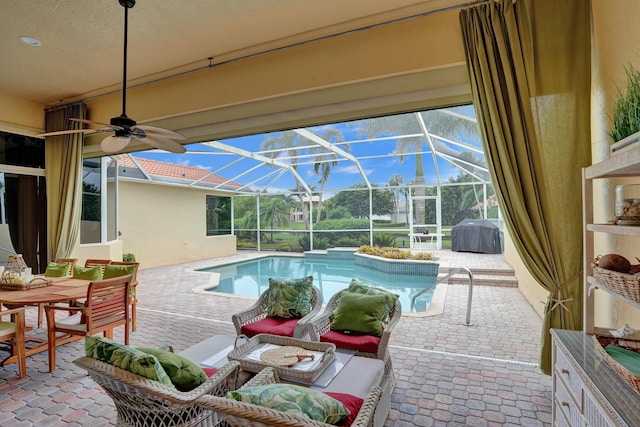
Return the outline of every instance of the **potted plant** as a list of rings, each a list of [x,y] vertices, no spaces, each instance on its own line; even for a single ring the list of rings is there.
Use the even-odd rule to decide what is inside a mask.
[[[627,85],[626,90],[620,92],[614,104],[613,108],[612,127],[609,133],[614,142],[611,147],[611,154],[625,151],[634,146],[640,139],[640,71],[632,66],[628,66],[626,70],[627,80]]]

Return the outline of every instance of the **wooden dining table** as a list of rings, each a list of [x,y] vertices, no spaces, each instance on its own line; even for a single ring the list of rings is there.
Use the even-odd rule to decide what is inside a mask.
[[[60,278],[46,278],[53,283],[46,286],[34,288],[26,290],[16,290],[0,289],[0,306],[5,304],[10,305],[24,305],[53,304],[77,299],[86,297],[91,280],[76,279],[68,277]],[[28,356],[47,350],[47,341],[36,337],[25,337],[26,343],[25,354]],[[64,336],[56,339],[56,345],[61,345],[70,342],[79,340],[83,337],[75,336]],[[12,355],[0,362],[0,366],[3,366],[17,362],[17,356]]]

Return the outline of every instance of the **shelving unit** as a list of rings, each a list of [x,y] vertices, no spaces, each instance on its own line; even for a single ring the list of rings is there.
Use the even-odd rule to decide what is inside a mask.
[[[640,148],[635,148],[583,169],[583,254],[584,288],[583,299],[584,319],[583,332],[554,330],[552,334],[554,342],[553,349],[553,417],[555,426],[640,426],[640,395],[623,380],[609,365],[599,352],[595,341],[591,335],[600,331],[595,324],[595,292],[588,292],[592,286],[608,293],[639,308],[640,304],[608,288],[601,286],[593,275],[592,262],[596,255],[594,251],[594,233],[605,233],[624,236],[640,237],[640,227],[595,223],[593,209],[593,180],[632,177],[640,177]]]

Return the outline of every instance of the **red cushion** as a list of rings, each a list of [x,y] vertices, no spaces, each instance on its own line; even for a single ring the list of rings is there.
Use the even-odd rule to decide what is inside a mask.
[[[208,378],[212,377],[218,370],[217,368],[206,367],[202,367],[202,368]]]
[[[287,336],[292,337],[294,333],[295,327],[299,319],[295,318],[266,317],[262,320],[247,324],[241,327],[241,333],[251,337],[258,334],[263,333],[271,334],[281,336]]]
[[[331,330],[320,336],[320,342],[327,342],[335,344],[339,348],[345,348],[368,353],[377,353],[380,341],[381,338],[372,335],[360,334],[348,334]]]
[[[339,401],[345,405],[350,412],[350,415],[337,426],[344,427],[348,427],[354,422],[363,403],[363,399],[349,394],[332,392],[325,392],[325,394]]]

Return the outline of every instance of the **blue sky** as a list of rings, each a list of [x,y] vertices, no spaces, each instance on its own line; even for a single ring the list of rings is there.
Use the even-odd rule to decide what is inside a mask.
[[[264,165],[250,172],[246,172],[260,163],[250,159],[244,159],[230,166],[225,166],[234,161],[239,156],[222,153],[216,149],[198,144],[188,145],[188,152],[184,154],[175,154],[163,152],[139,152],[135,156],[203,168],[229,179],[234,179],[244,185],[253,182],[252,189],[260,189],[268,186],[270,192],[288,191],[295,187],[294,176],[288,172],[279,177],[274,168]],[[318,135],[323,135],[327,129],[339,129],[345,141],[350,141],[350,151],[343,145],[336,145],[359,159],[362,169],[372,184],[384,186],[392,175],[399,174],[403,177],[405,183],[415,178],[415,155],[408,155],[401,162],[400,157],[392,155],[399,138],[391,136],[373,141],[368,140],[361,134],[359,126],[361,122],[350,122],[311,127],[307,129]],[[329,182],[325,184],[325,190],[339,190],[364,181],[359,169],[353,161],[342,159],[338,156],[339,161],[337,166],[331,168],[331,174]],[[218,141],[224,144],[253,152],[260,151],[263,143],[271,134],[261,134]],[[298,172],[309,186],[319,188],[319,177],[314,174],[312,164],[313,156],[299,160]],[[436,184],[436,170],[432,154],[423,154],[425,183]],[[449,176],[458,176],[458,169],[453,167],[442,158],[438,158],[437,163],[442,182],[447,182]],[[468,106],[455,108],[458,113],[473,116],[473,109]],[[465,143],[480,148],[479,141],[468,138]],[[428,151],[428,147],[423,144],[422,151]],[[446,144],[459,151],[460,147]],[[307,150],[302,150],[302,154],[307,154]],[[283,162],[290,162],[283,158]]]

